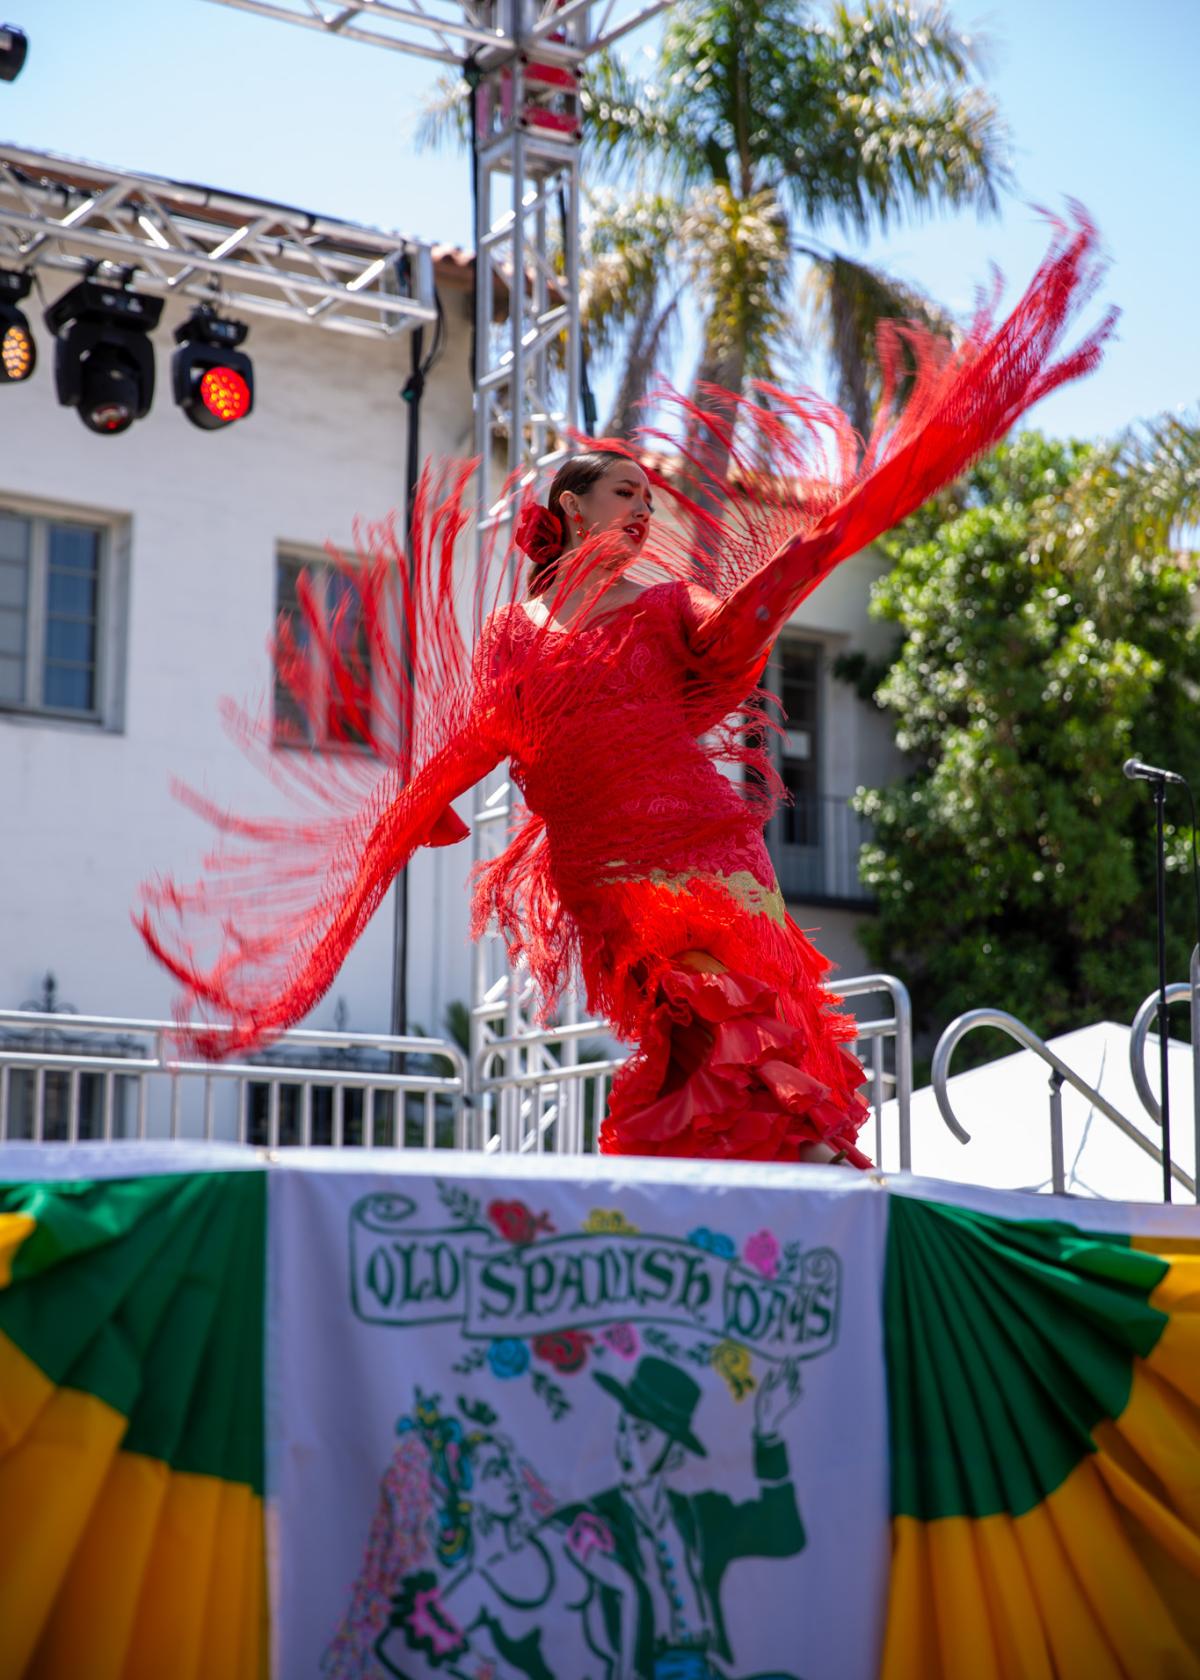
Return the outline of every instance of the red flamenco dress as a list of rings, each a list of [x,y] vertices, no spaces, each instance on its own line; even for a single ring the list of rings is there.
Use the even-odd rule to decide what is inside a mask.
[[[469,832],[450,803],[504,759],[523,798],[507,850],[475,875],[475,933],[496,917],[514,958],[526,959],[549,1014],[575,971],[589,1002],[636,1051],[617,1077],[599,1143],[604,1152],[796,1161],[814,1144],[865,1167],[855,1140],[866,1116],[861,1067],[844,1045],[856,1032],[820,986],[829,965],[786,913],[762,837],[780,790],[761,742],[773,724],[755,684],[773,640],[801,601],[839,563],[906,516],[998,440],[1040,395],[1095,366],[1112,317],[1073,351],[1055,360],[1067,324],[1095,284],[1094,234],[1086,224],[1059,235],[1027,293],[999,327],[983,310],[966,340],[952,348],[907,325],[889,324],[880,338],[886,388],[876,428],[864,445],[836,408],[760,386],[748,402],[709,392],[703,410],[674,398],[682,441],[654,432],[611,448],[643,464],[672,517],[657,523],[628,575],[645,586],[637,598],[605,610],[615,539],[601,535],[561,558],[535,623],[504,552],[483,566],[469,607],[460,599],[469,465],[427,472],[406,557],[390,525],[367,531],[359,558],[346,560],[362,622],[329,618],[302,592],[305,633],[326,656],[314,662],[283,627],[275,655],[300,709],[329,716],[330,692],[310,677],[318,662],[332,669],[340,728],[368,753],[273,753],[261,722],[233,711],[234,728],[289,799],[281,814],[250,821],[185,793],[225,839],[196,886],[149,885],[138,923],[151,949],[185,986],[178,1013],[191,1048],[215,1057],[255,1048],[300,1020],[328,989],[348,951],[417,846],[451,844]],[[586,603],[564,625],[555,607],[582,590]]]

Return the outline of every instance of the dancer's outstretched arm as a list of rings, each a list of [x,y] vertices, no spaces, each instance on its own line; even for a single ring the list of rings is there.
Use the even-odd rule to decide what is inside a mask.
[[[996,443],[1029,408],[1057,385],[1092,370],[1115,320],[1113,313],[1073,352],[1054,360],[1070,320],[1094,289],[1098,274],[1094,230],[1085,223],[1068,236],[1063,231],[1014,312],[997,329],[987,313],[980,314],[968,339],[955,350],[917,327],[891,323],[880,339],[885,389],[879,417],[858,469],[837,482],[815,476],[795,485],[801,528],[721,600],[693,592],[696,615],[688,640],[704,666],[734,683],[753,670],[802,600],[838,565],[904,519]],[[845,439],[849,423],[828,409],[767,390],[766,401],[776,400],[780,418],[809,436],[830,426]],[[902,407],[897,395],[912,362],[916,369]]]
[[[280,620],[272,646],[272,672],[304,726],[283,746],[274,709],[225,707],[234,739],[276,790],[270,817],[244,818],[183,787],[178,795],[216,830],[219,842],[194,885],[159,878],[144,887],[135,920],[151,951],[183,986],[176,1017],[215,1023],[179,1036],[196,1053],[217,1058],[258,1047],[298,1022],[326,992],[396,876],[419,846],[450,844],[469,832],[451,805],[509,753],[509,685],[490,622],[472,647],[459,620],[456,558],[473,468],[460,462],[423,475],[404,543],[393,520],[360,529],[357,555],[335,560],[342,587],[331,594],[300,578],[296,615]]]
[[[220,1028],[189,1029],[181,1034],[191,1052],[220,1059],[258,1047],[300,1021],[326,992],[395,878],[419,847],[452,844],[470,833],[450,803],[480,781],[506,753],[498,737],[477,722],[432,755],[408,784],[399,785],[390,771],[355,809],[335,815],[324,811],[307,823],[295,817],[255,822],[237,818],[184,791],[183,798],[221,833],[227,844],[209,863],[206,878],[187,888],[162,880],[144,887],[137,925],[150,950],[185,988],[175,1013],[184,1022],[198,1017],[223,1023]],[[203,934],[220,928],[216,956],[205,960],[192,942],[193,926]]]

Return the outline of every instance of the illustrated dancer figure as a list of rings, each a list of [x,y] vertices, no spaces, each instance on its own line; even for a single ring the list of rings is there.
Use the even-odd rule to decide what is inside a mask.
[[[1099,277],[1091,227],[1061,228],[1028,291],[999,326],[985,307],[956,347],[906,323],[886,323],[879,336],[884,385],[878,421],[865,442],[831,404],[759,385],[748,400],[709,391],[701,406],[669,398],[682,423],[676,442],[661,431],[600,443],[564,461],[542,506],[526,491],[515,528],[528,568],[497,547],[481,570],[466,631],[458,587],[471,465],[427,469],[405,554],[390,525],[369,531],[333,618],[302,588],[302,636],[282,625],[275,660],[298,710],[367,752],[275,753],[245,713],[234,718],[243,740],[292,795],[294,814],[249,821],[188,795],[226,844],[196,887],[161,880],[147,888],[139,923],[152,950],[184,985],[179,1018],[212,1022],[185,1035],[200,1054],[225,1055],[256,1047],[301,1019],[324,993],[388,887],[419,846],[451,844],[469,831],[450,803],[505,759],[522,800],[507,849],[474,876],[474,933],[496,919],[514,959],[525,958],[549,1015],[573,971],[581,974],[589,1006],[636,1049],[616,1078],[599,1145],[609,1153],[868,1163],[855,1142],[867,1112],[849,1018],[833,1012],[821,984],[829,965],[786,913],[762,835],[781,790],[763,742],[775,724],[756,684],[777,634],[816,584],[960,474],[1046,392],[1096,366],[1113,315],[1071,352],[1058,355],[1065,331]],[[740,783],[721,773],[721,762],[742,766]]]

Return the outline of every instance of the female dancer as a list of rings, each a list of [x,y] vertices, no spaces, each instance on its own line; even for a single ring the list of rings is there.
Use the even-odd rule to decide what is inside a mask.
[[[549,1012],[576,964],[589,1002],[637,1051],[616,1078],[600,1148],[617,1153],[866,1161],[854,1142],[866,1114],[860,1066],[843,1046],[855,1033],[820,988],[827,964],[786,914],[761,835],[780,788],[761,743],[769,723],[755,685],[778,631],[821,579],[953,479],[1046,392],[1096,365],[1112,315],[1074,352],[1053,360],[1068,322],[1095,283],[1094,231],[1062,229],[1024,298],[998,328],[985,309],[957,348],[896,322],[880,333],[884,389],[878,422],[864,446],[836,408],[760,386],[749,401],[707,392],[703,409],[672,399],[685,416],[684,440],[657,470],[664,434],[648,433],[633,446],[610,440],[565,461],[542,508],[526,495],[516,539],[531,559],[528,594],[502,599],[511,556],[496,553],[477,584],[473,638],[463,636],[455,605],[455,546],[464,528],[469,465],[426,475],[406,558],[389,526],[371,533],[365,556],[351,563],[368,657],[305,596],[306,634],[322,646],[345,735],[374,753],[269,755],[270,770],[306,801],[310,819],[246,821],[191,800],[236,845],[197,887],[152,886],[139,924],[152,950],[185,985],[181,1021],[202,1010],[222,1026],[188,1031],[193,1047],[216,1056],[255,1046],[299,1020],[328,988],[352,944],[416,846],[449,844],[469,832],[450,804],[504,758],[525,801],[508,848],[475,877],[474,931],[496,917],[514,957],[525,956]],[[283,626],[276,659],[302,710],[327,716],[331,705]],[[197,916],[221,941],[210,959],[197,954],[187,925]],[[748,771],[737,784],[718,769],[722,761]],[[653,523],[656,501],[669,504],[671,519]]]

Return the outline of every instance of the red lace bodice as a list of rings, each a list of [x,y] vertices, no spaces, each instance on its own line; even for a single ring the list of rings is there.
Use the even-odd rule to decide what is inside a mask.
[[[698,736],[688,631],[693,615],[685,585],[667,581],[571,634],[567,669],[557,661],[559,635],[535,625],[520,603],[505,609],[495,630],[498,659],[512,680],[509,751],[513,777],[533,818],[544,825],[548,866],[560,891],[574,899],[611,879],[747,872],[768,890],[776,884],[761,830],[773,802],[765,797],[767,760],[752,743],[734,747],[729,734]],[[760,773],[750,789],[737,785],[716,766],[731,757],[755,761]]]

